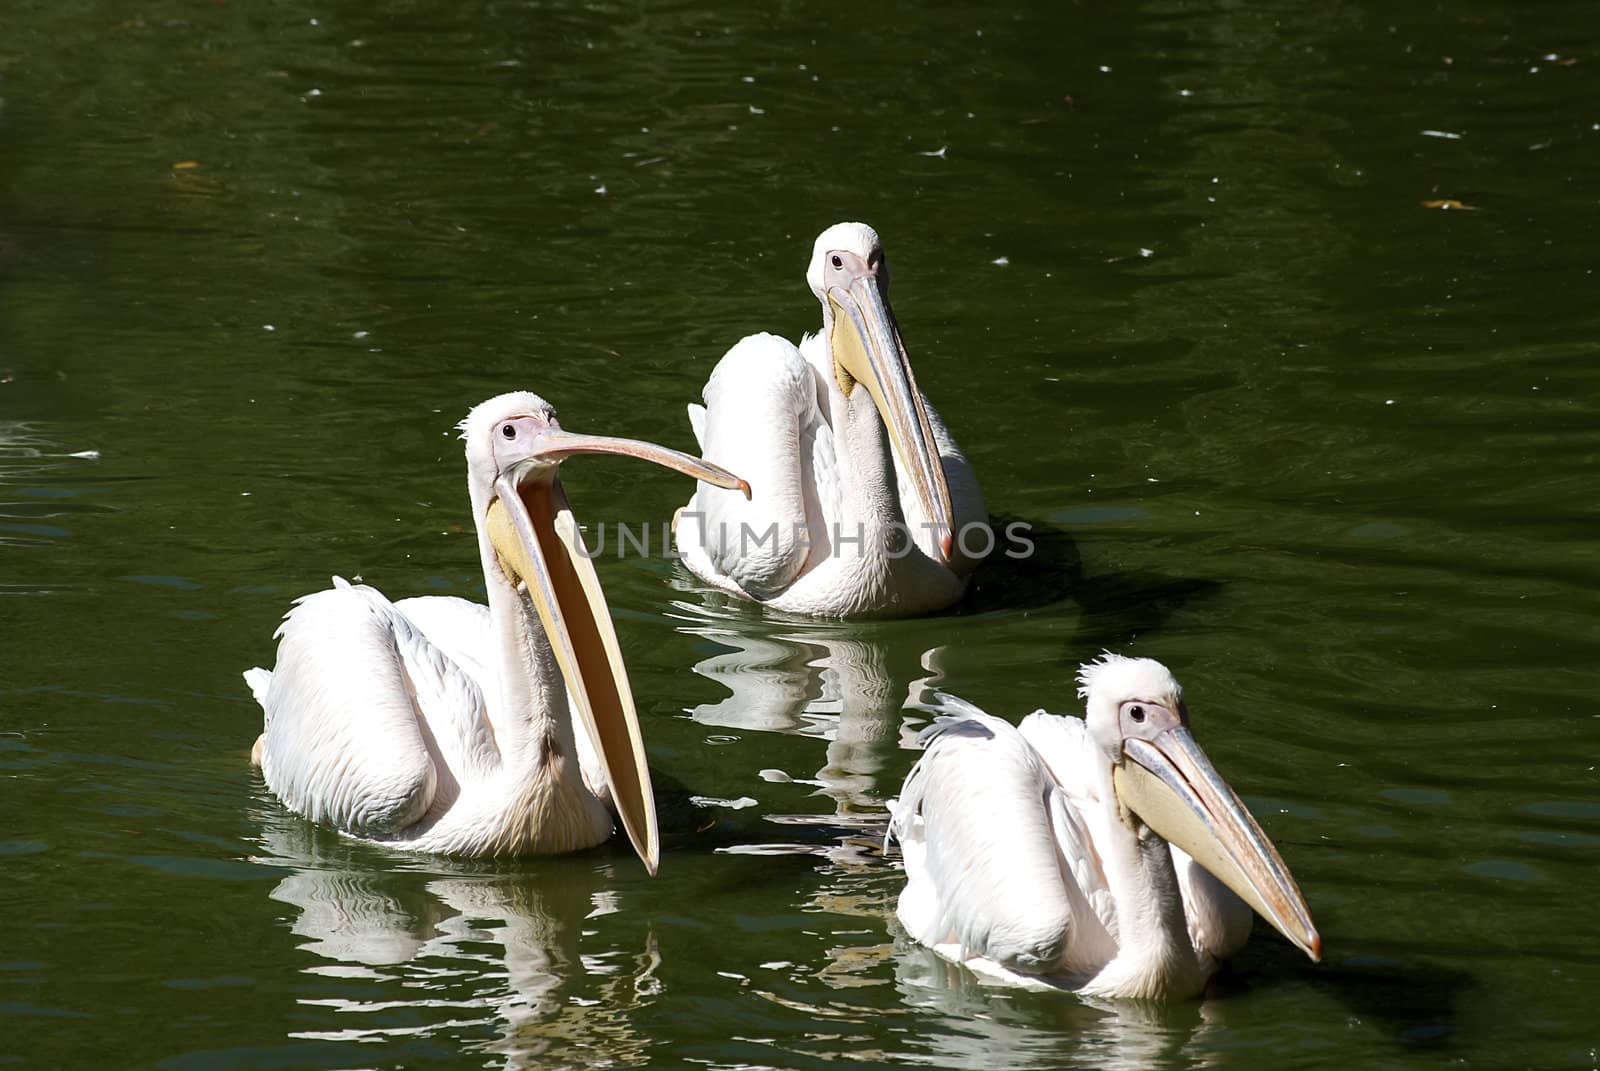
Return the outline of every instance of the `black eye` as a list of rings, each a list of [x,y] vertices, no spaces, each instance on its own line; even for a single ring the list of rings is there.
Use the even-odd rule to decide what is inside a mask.
[[[504,438],[508,439],[514,439],[517,434],[515,426],[510,423],[502,424],[501,432]]]
[[[1145,721],[1146,713],[1142,706],[1135,705],[1129,709],[1129,714],[1133,721],[1137,723],[1141,723]]]
[[[835,254],[831,256],[831,264],[833,268],[838,269],[842,268],[843,264],[842,259],[839,255]]]

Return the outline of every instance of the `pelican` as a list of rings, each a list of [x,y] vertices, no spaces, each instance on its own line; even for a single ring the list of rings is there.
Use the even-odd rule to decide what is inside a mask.
[[[1023,986],[1074,989],[1090,996],[1178,1000],[1196,995],[1218,964],[1245,944],[1254,909],[1315,962],[1322,950],[1309,908],[1274,847],[1192,738],[1179,684],[1159,661],[1107,655],[1082,667],[1079,694],[1086,699],[1086,719],[1032,713],[1017,727],[950,696],[939,697],[947,714],[929,728],[927,749],[909,773],[892,813],[889,835],[900,843],[907,878],[896,911],[910,937],[981,975]]]
[[[676,543],[685,565],[708,585],[792,613],[829,617],[900,616],[937,611],[960,599],[972,568],[994,547],[984,503],[971,467],[917,385],[888,300],[888,269],[879,236],[863,223],[839,223],[817,237],[806,279],[822,307],[822,330],[795,345],[768,333],[746,336],[724,355],[702,391],[705,404],[687,407],[704,458],[736,466],[750,477],[755,494],[746,501],[701,484],[677,518]]]
[[[389,600],[372,588],[334,579],[334,587],[298,599],[279,628],[275,670],[252,669],[244,675],[264,711],[265,727],[252,753],[270,789],[292,810],[356,836],[419,852],[481,856],[572,851],[596,845],[611,835],[613,807],[631,843],[653,875],[660,854],[654,800],[633,700],[608,609],[558,476],[559,463],[575,453],[611,453],[648,460],[722,486],[745,486],[727,471],[651,443],[564,432],[551,405],[529,392],[500,395],[475,407],[460,425],[466,444],[468,484],[489,606],[445,596]],[[586,731],[574,733],[574,709]]]

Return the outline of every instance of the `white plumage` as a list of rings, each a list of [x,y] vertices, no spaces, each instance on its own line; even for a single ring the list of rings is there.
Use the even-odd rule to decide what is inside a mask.
[[[611,834],[612,808],[652,873],[658,853],[654,804],[631,694],[604,598],[556,474],[561,461],[574,453],[615,453],[638,457],[731,487],[742,486],[735,476],[692,458],[646,443],[564,432],[545,401],[521,391],[476,406],[463,423],[470,495],[488,600],[486,607],[455,598],[423,597],[392,602],[376,590],[335,578],[333,588],[298,598],[274,637],[279,641],[275,670],[251,669],[244,676],[266,717],[254,754],[268,785],[288,807],[318,822],[399,848],[448,854],[493,855],[571,851],[598,844]]]
[[[753,334],[736,343],[715,367],[703,391],[704,406],[689,405],[689,418],[706,459],[737,466],[754,488],[748,502],[703,485],[679,514],[676,537],[685,565],[699,577],[720,590],[782,610],[818,616],[899,616],[935,611],[960,599],[971,570],[992,545],[984,502],[973,471],[935,409],[917,387],[887,299],[887,266],[877,234],[861,223],[829,227],[816,241],[808,279],[823,309],[823,330],[795,345],[772,334]]]
[[[889,835],[900,843],[907,878],[896,912],[910,937],[989,978],[1020,985],[1072,989],[1096,996],[1178,999],[1196,994],[1219,963],[1242,947],[1250,931],[1252,905],[1315,959],[1321,946],[1302,898],[1276,852],[1188,735],[1179,686],[1159,662],[1108,656],[1083,668],[1088,720],[1035,712],[1015,727],[954,697],[939,695],[940,718],[924,734],[927,748],[908,776],[894,810]],[[1239,895],[1170,840],[1182,840],[1228,876]]]

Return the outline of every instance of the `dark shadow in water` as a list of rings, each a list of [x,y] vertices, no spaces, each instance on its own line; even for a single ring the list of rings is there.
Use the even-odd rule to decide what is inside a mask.
[[[1038,608],[1071,598],[1084,581],[1081,557],[1076,541],[1065,529],[1008,515],[992,514],[989,523],[995,532],[1010,532],[1014,525],[1024,526],[1032,546],[1026,557],[1011,557],[1008,551],[1012,545],[1005,540],[978,566],[965,596],[956,609],[961,613],[980,613],[993,610]]]
[[[1303,984],[1329,995],[1343,1006],[1349,1016],[1406,1047],[1441,1053],[1455,1049],[1465,1041],[1465,1000],[1481,988],[1481,981],[1469,973],[1426,963],[1402,962],[1386,955],[1346,955],[1341,961],[1312,965],[1286,943],[1257,935],[1237,958],[1229,962],[1208,982],[1206,999],[1231,997],[1253,989],[1259,980],[1261,985]]]
[[[1357,961],[1326,965],[1310,973],[1309,979],[1339,1000],[1353,1016],[1376,1026],[1395,1041],[1408,1047],[1437,1052],[1452,1050],[1465,1040],[1462,1004],[1468,995],[1482,986],[1478,979],[1467,973],[1430,964],[1364,963]]]
[[[1179,577],[1151,572],[1110,572],[1097,575],[1086,573],[1077,541],[1065,528],[995,514],[990,521],[996,531],[1005,532],[1012,524],[1025,524],[1034,549],[1026,558],[1011,558],[1000,548],[978,567],[968,592],[957,608],[962,614],[1011,609],[1035,609],[1070,600],[1077,603],[1083,613],[1074,638],[1078,646],[1097,649],[1117,647],[1138,636],[1160,629],[1172,615],[1195,601],[1215,596],[1225,584],[1216,579]]]

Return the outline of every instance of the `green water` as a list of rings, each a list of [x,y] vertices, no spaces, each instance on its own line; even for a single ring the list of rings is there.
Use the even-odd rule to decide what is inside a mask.
[[[1600,490],[1600,26],[1590,5],[1150,3],[1020,8],[792,3],[757,9],[625,4],[97,3],[19,0],[0,19],[0,460],[0,1064],[169,1068],[939,1066],[990,1068],[1596,1067],[1600,943],[1591,903],[1600,841],[1596,737]],[[454,421],[489,394],[526,386],[556,402],[568,427],[692,445],[683,409],[731,342],[758,328],[796,336],[819,319],[801,276],[816,232],[851,217],[879,228],[895,265],[895,304],[919,378],[971,455],[995,514],[1035,525],[1039,555],[984,575],[961,614],[891,624],[805,626],[717,606],[659,557],[601,561],[661,793],[666,852],[652,881],[621,843],[578,857],[491,865],[393,857],[307,827],[272,801],[246,760],[261,721],[238,672],[272,657],[271,631],[291,599],[343,573],[400,595],[480,592]],[[1074,709],[1073,666],[1105,647],[1163,658],[1185,683],[1198,736],[1277,842],[1313,906],[1327,961],[1313,966],[1264,926],[1203,1003],[1116,1008],[984,988],[904,942],[890,918],[899,872],[876,851],[884,806],[912,761],[907,693],[925,679],[1001,714]],[[568,466],[566,488],[585,521],[659,524],[688,496],[685,481],[598,459]]]

